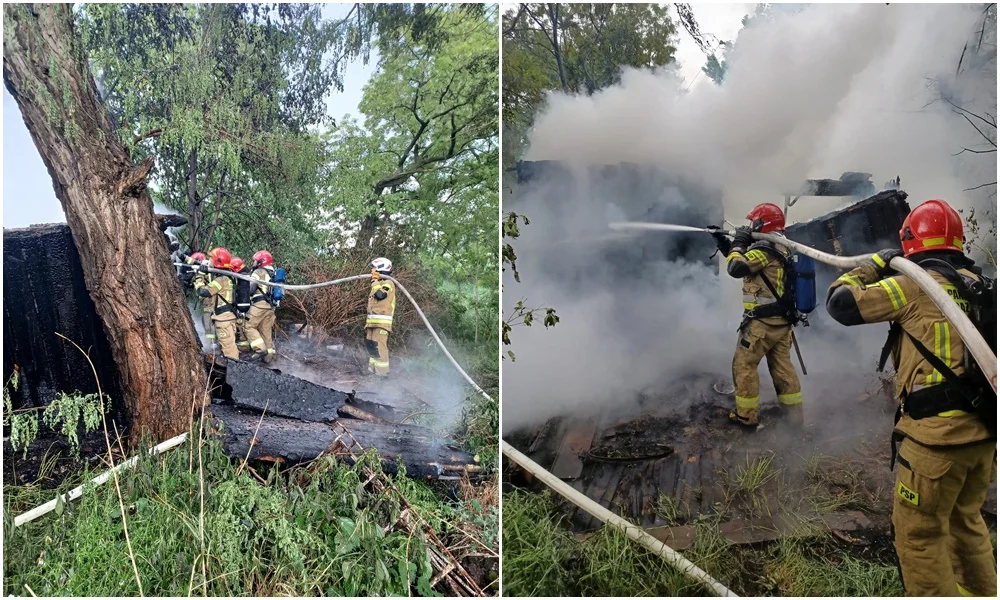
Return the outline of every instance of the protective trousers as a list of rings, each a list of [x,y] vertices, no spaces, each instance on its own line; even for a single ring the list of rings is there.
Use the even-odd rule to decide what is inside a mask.
[[[895,546],[905,593],[909,596],[997,596],[997,572],[989,531],[980,512],[986,498],[990,482],[996,479],[996,445],[989,442],[970,446],[926,448],[907,438],[900,444],[892,517]]]
[[[211,345],[216,343],[215,325],[212,316],[214,303],[211,298],[206,298],[201,300],[202,321],[207,341]]]
[[[225,320],[214,319],[217,338],[223,354],[228,359],[232,359],[239,360],[239,352],[236,343],[236,317],[230,316]]]
[[[238,350],[242,352],[246,351],[250,351],[251,347],[246,329],[248,318],[237,317],[236,324],[236,343]]]
[[[762,358],[766,357],[768,366],[775,388],[778,400],[787,416],[798,425],[802,422],[802,400],[800,383],[791,360],[792,329],[790,325],[770,325],[753,318],[741,330],[733,360],[733,380],[735,388],[736,414],[740,422],[749,425],[757,425],[759,417],[759,385],[758,366]]]
[[[275,320],[275,311],[269,306],[264,308],[255,303],[249,310],[246,326],[246,334],[251,348],[255,353],[260,352],[266,353],[265,362],[271,362],[275,356],[272,337]]]
[[[389,355],[387,343],[389,332],[383,328],[377,327],[368,327],[366,330],[366,346],[370,355],[368,371],[380,376],[384,376],[389,374]]]

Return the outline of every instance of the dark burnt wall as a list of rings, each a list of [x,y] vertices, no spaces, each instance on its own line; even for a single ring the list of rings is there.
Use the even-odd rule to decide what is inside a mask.
[[[96,393],[97,388],[90,366],[80,351],[55,334],[59,332],[89,352],[105,394],[112,398],[113,416],[123,424],[121,383],[105,330],[85,285],[78,253],[67,224],[34,226],[24,229],[4,229],[3,242],[4,382],[9,377],[15,365],[21,370],[20,385],[13,397],[15,407],[40,406],[48,404],[60,392]]]
[[[903,221],[910,211],[906,193],[900,190],[885,190],[845,208],[811,220],[787,226],[786,233],[789,238],[830,254],[852,256],[873,253],[886,248],[900,248],[899,232]],[[817,263],[817,284],[821,298],[825,296],[825,290],[839,276],[840,271],[822,263]],[[794,218],[794,206],[790,212]]]

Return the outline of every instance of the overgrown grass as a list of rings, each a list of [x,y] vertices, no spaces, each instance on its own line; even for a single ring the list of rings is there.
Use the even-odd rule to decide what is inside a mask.
[[[266,472],[266,486],[224,454],[218,442],[211,438],[203,445],[204,499],[201,494],[197,453],[186,445],[159,458],[142,458],[136,468],[121,475],[121,486],[131,542],[144,595],[307,596],[434,595],[430,561],[423,533],[407,533],[396,524],[402,507],[393,495],[372,493],[364,484],[363,464],[378,471],[380,462],[371,455],[352,467],[327,456],[304,467]],[[35,486],[4,486],[4,594],[24,595],[29,589],[39,595],[116,596],[140,594],[123,533],[118,500],[113,484],[86,491],[81,499],[19,528],[13,528],[13,516],[51,499],[56,492]],[[427,484],[402,477],[389,477],[413,508],[441,537],[470,535],[496,549],[497,508],[476,496],[443,502]],[[62,482],[61,493],[94,475],[84,472],[73,481]]]
[[[558,503],[549,492],[537,494],[517,490],[503,497],[503,572],[505,596],[664,596],[707,595],[706,591],[671,567],[660,557],[644,549],[619,532],[605,526],[581,542],[574,538],[556,510]],[[786,540],[761,547],[730,545],[717,532],[711,519],[706,518],[694,523],[698,530],[695,544],[682,554],[739,595],[813,596],[897,596],[903,593],[894,565],[856,559],[825,538]]]

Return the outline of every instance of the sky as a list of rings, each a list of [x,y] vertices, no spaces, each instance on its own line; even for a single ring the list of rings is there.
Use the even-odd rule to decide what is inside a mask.
[[[51,179],[36,149],[13,98],[4,87],[3,99],[3,174],[3,215],[2,225],[6,228],[25,227],[31,224],[65,222],[65,216],[52,188]],[[360,118],[357,107],[362,97],[364,85],[374,72],[377,55],[373,55],[366,66],[360,60],[349,63],[344,76],[344,92],[333,92],[328,99],[328,113],[339,123],[347,113]],[[732,41],[741,26],[741,18],[753,9],[754,4],[694,4],[693,10],[702,32],[712,34],[724,41]],[[684,80],[694,85],[702,85],[709,81],[700,71],[706,58],[683,29],[679,25],[679,42],[676,56]],[[331,4],[323,8],[324,15],[331,19],[344,17],[350,5]]]

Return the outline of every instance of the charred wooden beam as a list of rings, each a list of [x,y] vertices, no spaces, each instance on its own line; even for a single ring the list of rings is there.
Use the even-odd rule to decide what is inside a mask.
[[[407,476],[426,479],[446,479],[459,478],[466,474],[476,480],[481,470],[471,454],[455,449],[436,437],[430,430],[415,426],[398,426],[374,423],[353,419],[341,419],[332,423],[308,422],[268,415],[261,420],[260,414],[225,405],[215,405],[210,408],[214,418],[213,426],[222,440],[225,453],[240,460],[249,455],[249,460],[294,463],[307,461],[331,453],[349,462],[365,449],[374,448],[383,458],[383,469],[388,473],[397,473],[399,463],[405,466]]]
[[[167,214],[163,215],[159,214],[153,214],[158,223],[159,229],[164,232],[169,228],[176,227],[180,227],[188,223],[188,219],[182,215],[176,214]]]
[[[237,361],[228,361],[225,369],[226,395],[222,397],[240,407],[252,409],[259,412],[266,408],[266,414],[306,421],[330,423],[338,418],[338,412],[352,395],[319,385],[262,366],[253,362]]]

